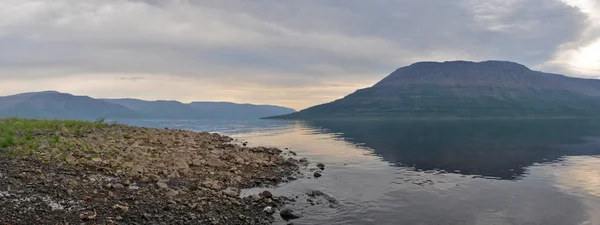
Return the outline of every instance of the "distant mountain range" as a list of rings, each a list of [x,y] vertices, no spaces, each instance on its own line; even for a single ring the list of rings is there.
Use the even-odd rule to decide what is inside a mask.
[[[339,100],[316,106],[287,115],[271,117],[281,119],[303,119],[367,117],[422,118],[504,118],[527,117],[600,117],[600,80],[576,78],[530,70],[524,66],[513,62],[499,61],[472,62],[464,61],[450,61],[448,62],[421,62],[400,68],[373,86],[359,90]]]
[[[103,117],[111,119],[126,118],[165,119],[256,119],[264,117],[280,115],[297,112],[293,109],[277,106],[263,105],[240,104],[225,102],[195,102],[187,104],[176,101],[147,101],[135,99],[96,99],[85,96],[76,96],[69,94],[51,91],[18,94],[10,96],[0,97],[0,117],[13,117],[59,119],[84,119],[88,120]]]

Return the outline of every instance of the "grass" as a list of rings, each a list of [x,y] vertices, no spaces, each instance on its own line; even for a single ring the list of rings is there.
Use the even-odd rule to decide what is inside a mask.
[[[0,149],[9,149],[6,151],[10,155],[31,155],[38,152],[41,142],[46,141],[53,147],[62,144],[61,134],[66,135],[81,136],[86,132],[95,129],[111,126],[111,124],[107,124],[103,118],[100,118],[94,122],[70,120],[42,120],[32,119],[10,118],[0,119]]]

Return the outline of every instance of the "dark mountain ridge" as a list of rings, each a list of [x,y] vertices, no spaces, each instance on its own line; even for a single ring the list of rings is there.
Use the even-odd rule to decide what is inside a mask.
[[[446,62],[421,62],[400,68],[373,86],[359,90],[339,100],[309,108],[293,114],[276,117],[283,119],[302,119],[352,117],[389,117],[412,118],[494,118],[505,117],[509,118],[520,117],[592,117],[600,115],[600,80],[575,78],[562,75],[534,71],[518,63],[502,61],[469,62],[465,61],[450,61]]]
[[[292,109],[276,106],[266,106],[218,102],[214,103],[208,102],[187,104],[176,101],[167,101],[163,100],[153,101],[147,101],[136,99],[96,99],[86,96],[79,96],[53,91],[24,93],[10,96],[0,97],[0,117],[12,117],[54,119],[76,119],[93,120],[100,117],[115,119],[129,119],[133,118],[148,119],[257,119],[263,117],[281,115],[296,112]]]

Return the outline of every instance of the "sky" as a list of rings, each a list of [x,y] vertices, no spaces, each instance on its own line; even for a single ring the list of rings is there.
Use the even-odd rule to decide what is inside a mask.
[[[0,0],[0,95],[46,90],[54,90],[80,95],[107,98],[131,97],[148,100],[217,101],[279,105],[299,109],[332,101],[351,93],[357,89],[371,86],[398,68],[420,61],[483,60],[506,60],[521,63],[533,69],[586,78],[600,78],[600,1],[595,0],[294,0],[73,0]]]

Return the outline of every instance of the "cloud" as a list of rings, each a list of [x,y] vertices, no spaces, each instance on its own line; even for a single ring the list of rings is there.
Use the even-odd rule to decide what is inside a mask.
[[[137,81],[146,79],[146,77],[141,77],[137,76],[139,77],[122,77],[117,79],[123,81],[128,81],[135,82]]]
[[[119,94],[128,97],[169,98],[183,100],[224,100],[284,104],[298,109],[333,100],[360,88],[370,86],[397,68],[417,61],[472,60],[502,59],[515,61],[553,72],[569,72],[574,76],[587,76],[594,72],[598,60],[593,42],[596,34],[595,19],[600,13],[585,0],[462,0],[455,1],[331,0],[278,1],[256,0],[197,1],[177,0],[166,1],[78,0],[2,0],[0,7],[0,77],[16,85],[5,89],[0,82],[0,94],[31,89],[30,81],[34,79],[47,89],[58,80],[65,79],[87,85],[91,95]],[[131,91],[128,87],[116,85],[122,89],[86,82],[90,78],[114,81],[122,77],[146,77],[137,81],[136,86],[149,82],[173,80],[152,88],[164,90],[162,95]],[[180,90],[192,83],[195,90],[211,90],[212,94]],[[59,86],[65,90],[77,91],[67,86]]]

